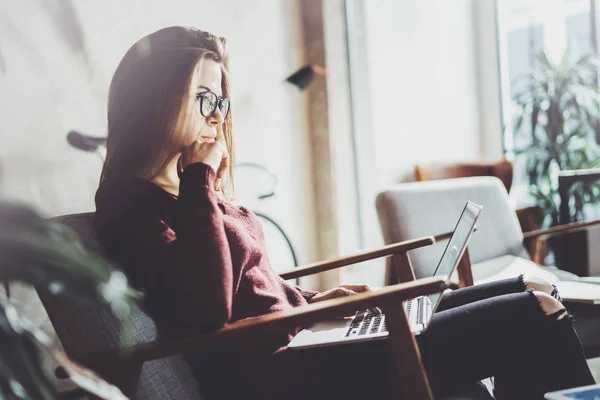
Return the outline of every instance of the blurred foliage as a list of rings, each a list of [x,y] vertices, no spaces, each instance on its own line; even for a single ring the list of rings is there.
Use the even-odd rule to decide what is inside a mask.
[[[517,150],[517,154],[523,154],[526,158],[526,172],[529,185],[529,192],[544,211],[544,226],[558,225],[559,219],[558,172],[564,170],[574,170],[600,167],[600,149],[595,140],[595,132],[600,120],[600,98],[597,81],[600,62],[594,55],[587,54],[572,63],[567,53],[558,63],[552,62],[543,51],[536,55],[536,66],[529,75],[518,80],[515,84],[516,93],[513,98],[516,110],[514,117],[514,126],[515,138],[529,144]],[[573,186],[570,191],[570,217],[573,221],[582,219],[584,205],[600,202],[600,184],[579,184]]]
[[[75,233],[57,222],[45,219],[29,207],[20,204],[0,202],[0,281],[5,282],[19,281],[54,294],[88,302],[109,303],[117,316],[126,317],[132,303],[140,297],[139,293],[129,287],[123,273],[111,267],[103,258],[86,250]],[[44,400],[56,398],[54,388],[42,367],[39,357],[39,347],[49,347],[50,343],[24,321],[20,320],[13,308],[8,304],[0,301],[0,388],[5,398]],[[81,373],[70,363],[70,370],[77,374]],[[93,382],[86,389],[94,388]],[[116,398],[112,395],[104,398]]]

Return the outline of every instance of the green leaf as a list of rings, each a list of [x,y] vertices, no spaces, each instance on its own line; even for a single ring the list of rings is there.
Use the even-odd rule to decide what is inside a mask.
[[[521,130],[524,120],[525,119],[523,114],[520,114],[516,116],[516,119],[513,128],[514,131],[517,132]]]

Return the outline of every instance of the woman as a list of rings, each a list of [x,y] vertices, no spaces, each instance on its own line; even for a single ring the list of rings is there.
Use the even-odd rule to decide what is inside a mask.
[[[215,330],[230,322],[367,290],[367,286],[344,286],[322,293],[308,292],[284,282],[270,267],[259,222],[247,208],[235,206],[226,193],[231,181],[234,150],[231,123],[229,68],[225,39],[194,29],[171,26],[143,38],[128,51],[116,70],[109,92],[107,156],[96,198],[96,223],[101,239],[111,256],[124,267],[134,285],[146,291],[145,305],[157,322],[161,335],[178,335]],[[427,332],[418,338],[429,380],[436,394],[452,393],[491,375],[496,378],[495,394],[501,399],[541,399],[546,391],[594,383],[577,338],[563,304],[549,294],[556,292],[551,285],[522,277],[447,293]],[[285,349],[296,331],[285,334],[271,334],[242,354],[233,352],[187,357],[208,398],[270,397],[275,398],[394,398],[397,389],[387,341],[383,341],[292,352]]]

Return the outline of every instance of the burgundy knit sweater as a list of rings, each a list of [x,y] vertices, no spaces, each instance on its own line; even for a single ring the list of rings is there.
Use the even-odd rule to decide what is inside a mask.
[[[211,167],[201,162],[187,167],[181,177],[179,197],[175,197],[154,184],[138,178],[107,179],[101,183],[96,195],[96,228],[108,255],[124,269],[134,286],[145,291],[144,305],[155,320],[161,334],[174,335],[213,331],[230,322],[304,305],[315,292],[304,291],[284,281],[271,267],[266,251],[263,232],[255,214],[243,207],[236,207],[219,201],[214,190],[216,175]],[[265,345],[256,350],[270,355],[285,346],[297,331],[270,335]],[[261,369],[260,361],[255,367]]]

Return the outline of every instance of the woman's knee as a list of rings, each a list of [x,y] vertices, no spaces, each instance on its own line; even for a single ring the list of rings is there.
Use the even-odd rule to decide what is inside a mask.
[[[548,282],[540,278],[535,277],[524,274],[523,277],[523,283],[525,286],[526,290],[530,290],[535,291],[542,292],[550,294],[554,291],[554,286]]]
[[[545,314],[546,315],[550,315],[555,314],[565,309],[563,304],[547,293],[539,291],[533,291],[533,293]]]

